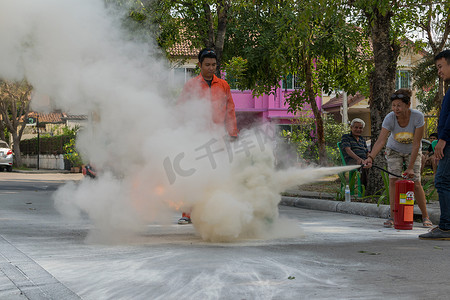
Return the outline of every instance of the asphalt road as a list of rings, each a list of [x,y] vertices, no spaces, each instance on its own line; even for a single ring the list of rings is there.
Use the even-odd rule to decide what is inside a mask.
[[[77,221],[67,221],[54,209],[51,195],[58,186],[68,180],[80,180],[79,174],[34,174],[0,173],[0,299],[379,299],[449,299],[450,288],[447,277],[450,269],[450,241],[421,241],[416,236],[427,231],[417,223],[412,230],[404,231],[382,228],[382,219],[280,206],[281,216],[295,220],[295,226],[304,232],[300,237],[269,240],[251,240],[221,244],[204,242],[196,234],[192,225],[175,225],[178,215],[174,212],[172,225],[149,224],[147,232],[116,244],[104,244],[89,241],[87,237],[93,228],[88,218]]]

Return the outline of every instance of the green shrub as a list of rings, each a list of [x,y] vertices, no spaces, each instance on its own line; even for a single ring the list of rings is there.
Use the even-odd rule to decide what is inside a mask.
[[[309,163],[318,163],[319,159],[318,144],[316,125],[314,119],[305,117],[304,118],[300,118],[297,124],[293,126],[293,131],[290,133],[284,130],[281,135],[287,139],[289,134],[291,142],[296,144],[297,152],[302,159]],[[348,129],[346,125],[341,123],[337,123],[332,117],[324,118],[324,131],[327,156],[330,164],[337,165],[341,164],[339,149],[337,148],[337,144],[341,139],[343,134],[348,132]]]
[[[77,151],[75,147],[75,138],[71,138],[69,142],[64,145],[65,155],[64,153],[64,158],[68,160],[74,167],[81,167],[83,163],[81,156]]]
[[[50,136],[48,135],[40,136],[38,145],[38,139],[37,137],[20,141],[20,147],[22,155],[35,155],[39,153],[42,154],[52,154],[56,155],[61,154],[65,154],[66,150],[64,149],[64,145],[70,142],[71,139],[75,137],[77,132],[78,128],[71,129],[64,127],[62,135]]]

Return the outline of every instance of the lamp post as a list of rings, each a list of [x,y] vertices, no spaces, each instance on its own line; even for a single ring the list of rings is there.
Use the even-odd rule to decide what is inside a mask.
[[[40,152],[40,141],[39,124],[39,117],[37,114],[36,121],[37,137],[37,145],[38,143],[37,149],[38,147],[37,156],[37,170],[39,170],[39,166],[40,162],[39,160]]]

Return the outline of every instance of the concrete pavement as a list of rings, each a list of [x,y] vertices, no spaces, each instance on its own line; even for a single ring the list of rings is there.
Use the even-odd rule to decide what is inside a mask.
[[[65,219],[55,211],[51,196],[57,186],[68,180],[78,180],[80,175],[62,174],[22,174],[0,173],[0,299],[219,299],[447,299],[450,288],[446,280],[450,263],[447,258],[450,253],[450,244],[446,241],[422,241],[416,237],[428,230],[415,223],[413,230],[399,230],[383,228],[381,219],[347,213],[340,213],[285,206],[280,206],[280,217],[290,219],[289,223],[295,234],[289,238],[278,238],[267,240],[243,240],[232,243],[206,243],[199,238],[192,225],[179,226],[175,224],[179,216],[175,213],[170,225],[149,224],[145,231],[113,244],[96,239],[93,224],[86,218],[70,221]],[[310,208],[317,208],[327,200],[283,199],[284,204],[309,202]],[[342,202],[335,207],[344,207]]]

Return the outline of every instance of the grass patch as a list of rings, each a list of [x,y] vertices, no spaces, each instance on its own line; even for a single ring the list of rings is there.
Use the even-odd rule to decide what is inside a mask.
[[[18,170],[27,171],[34,170],[33,168],[29,168],[24,166],[19,167],[13,166],[13,170]]]

